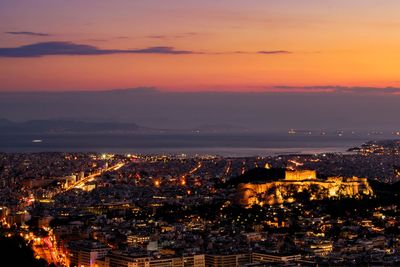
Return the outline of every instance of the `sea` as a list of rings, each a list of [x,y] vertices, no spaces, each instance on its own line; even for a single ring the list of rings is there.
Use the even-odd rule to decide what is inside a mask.
[[[62,134],[58,133],[42,134],[0,134],[0,152],[17,152],[22,153],[45,152],[90,152],[124,154],[163,154],[176,155],[181,154],[192,155],[216,155],[230,157],[263,156],[290,154],[347,153],[348,148],[359,146],[367,141],[379,139],[394,139],[394,136],[380,136],[358,135],[351,134],[347,135],[299,135],[263,133],[247,133],[233,134],[211,133],[161,133],[143,134],[139,133],[131,134]]]

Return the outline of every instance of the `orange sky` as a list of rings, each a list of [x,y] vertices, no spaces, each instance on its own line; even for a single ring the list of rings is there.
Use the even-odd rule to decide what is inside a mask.
[[[49,0],[27,1],[6,0],[0,2],[0,47],[18,49],[13,51],[21,52],[20,46],[50,42],[54,42],[90,45],[103,52],[112,50],[118,52],[90,55],[62,55],[10,56],[9,52],[0,51],[0,91],[31,90],[72,90],[130,88],[142,86],[151,86],[174,91],[212,90],[259,91],[277,85],[307,86],[314,85],[369,86],[375,87],[400,86],[400,36],[398,31],[400,24],[400,0],[379,1],[366,0],[348,1],[287,0],[281,1],[255,0],[243,1],[231,0],[211,1],[160,1],[101,0],[95,1],[53,1]],[[125,53],[120,50],[137,50],[161,46],[168,46],[180,51],[191,51],[195,54],[173,54],[162,52],[140,53]],[[258,51],[286,51],[290,53],[263,54]]]

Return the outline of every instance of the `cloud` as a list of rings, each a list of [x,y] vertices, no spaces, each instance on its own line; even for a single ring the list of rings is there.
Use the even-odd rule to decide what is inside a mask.
[[[264,50],[256,52],[259,54],[272,54],[270,55],[275,54],[291,54],[292,52],[284,50],[272,50],[270,51]]]
[[[124,50],[127,51],[131,51],[127,53],[145,53],[164,54],[199,54],[199,52],[190,51],[182,50],[174,50],[174,48],[165,46],[157,46],[155,47],[151,47],[143,49],[133,50]]]
[[[8,31],[10,32],[5,32],[6,34],[15,35],[20,35],[37,36],[43,37],[47,36],[51,36],[51,34],[45,33],[34,32],[28,31]]]
[[[261,54],[268,55],[287,54],[291,54],[292,52],[284,50],[275,50],[267,51],[267,50],[255,52],[238,51],[230,52],[202,52],[187,50],[177,50],[173,47],[167,46],[155,46],[139,49],[102,49],[95,46],[83,44],[78,44],[70,42],[42,42],[16,47],[0,48],[0,57],[38,57],[56,55],[99,55],[122,54],[159,54],[174,55],[197,54],[210,54],[214,55],[225,54]],[[91,39],[91,41],[97,41],[95,42],[106,41],[105,39]]]
[[[125,50],[121,49],[101,49],[94,46],[81,44],[77,44],[70,42],[42,42],[23,46],[7,48],[0,48],[0,57],[37,57],[55,55],[99,55],[122,54],[167,54],[171,55],[194,54],[199,54],[199,52],[184,50],[176,50],[172,47],[164,46],[157,46],[140,49]]]
[[[162,35],[151,35],[147,36],[147,38],[154,39],[165,39],[170,38],[170,36]]]
[[[314,86],[288,86],[282,85],[284,86],[274,86],[273,89],[277,89],[286,92],[295,92],[316,93],[314,92],[320,93],[320,92],[324,93],[329,93],[352,94],[400,94],[400,88],[394,87],[360,87],[336,86],[332,85]]]
[[[229,53],[236,54],[254,54],[271,55],[288,54],[292,54],[293,52],[285,50],[264,50],[253,52],[245,51],[237,50],[239,51],[234,51]]]

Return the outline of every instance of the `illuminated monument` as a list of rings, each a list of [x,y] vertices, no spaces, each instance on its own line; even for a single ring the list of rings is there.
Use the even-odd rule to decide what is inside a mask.
[[[366,178],[350,177],[329,177],[325,179],[318,178],[315,170],[295,170],[273,169],[259,169],[250,170],[252,177],[239,177],[239,181],[236,181],[238,190],[238,201],[242,206],[249,207],[256,204],[261,205],[269,204],[269,205],[295,202],[304,192],[310,200],[324,199],[341,197],[360,198],[364,196],[373,196],[373,191]],[[259,175],[264,177],[260,179]]]

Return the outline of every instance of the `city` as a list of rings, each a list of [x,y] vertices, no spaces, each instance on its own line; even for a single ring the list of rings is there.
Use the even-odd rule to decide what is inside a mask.
[[[0,267],[241,267],[400,266],[400,34],[400,0],[201,0],[0,0]]]
[[[37,153],[25,154],[1,153],[1,206],[2,238],[15,238],[32,247],[35,259],[54,266],[272,266],[363,265],[370,262],[379,265],[395,265],[400,263],[400,254],[398,192],[400,176],[395,166],[400,164],[400,141],[368,142],[356,153],[344,154],[340,153],[233,158],[214,156],[107,154],[85,153]],[[243,192],[243,187],[264,185],[270,185],[263,189],[261,201]],[[351,188],[346,190],[344,179],[333,194],[331,185],[324,189],[332,177],[348,177]],[[262,202],[264,196],[275,201]]]

